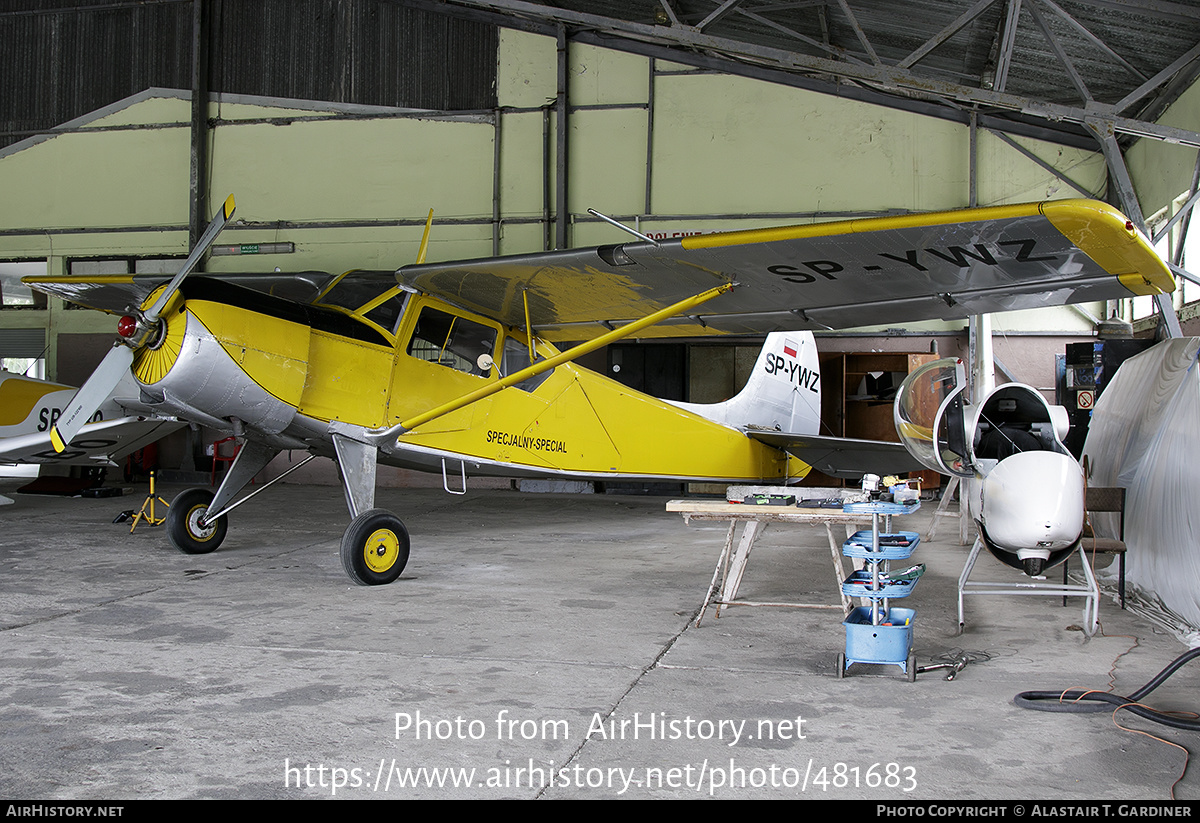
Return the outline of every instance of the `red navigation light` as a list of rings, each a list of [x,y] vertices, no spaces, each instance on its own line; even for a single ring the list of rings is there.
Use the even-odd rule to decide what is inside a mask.
[[[120,318],[117,325],[117,331],[120,336],[126,338],[130,338],[136,333],[137,327],[137,321],[135,317],[127,315]]]

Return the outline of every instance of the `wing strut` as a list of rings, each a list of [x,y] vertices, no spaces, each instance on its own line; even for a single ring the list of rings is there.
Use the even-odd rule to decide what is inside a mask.
[[[529,352],[530,364],[532,367],[536,362],[535,344],[532,325],[530,321],[530,317],[528,301],[528,293],[527,289],[522,289],[522,295],[524,306],[526,334]]]
[[[427,251],[433,216],[433,209],[431,208],[428,215],[421,242],[419,248],[416,263],[420,264],[424,263]]]
[[[676,303],[652,314],[583,343],[553,357],[526,368],[470,393],[400,423],[397,432],[401,434],[418,426],[484,398],[618,340],[630,336],[643,329],[688,310],[732,289],[736,283],[726,283]]]

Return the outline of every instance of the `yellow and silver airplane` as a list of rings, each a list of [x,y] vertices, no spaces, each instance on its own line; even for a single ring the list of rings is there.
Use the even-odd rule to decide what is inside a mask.
[[[1121,214],[1096,201],[1067,201],[702,235],[661,242],[642,235],[624,244],[457,262],[425,263],[429,223],[416,264],[385,272],[188,275],[234,211],[231,196],[171,282],[151,276],[24,278],[29,286],[93,308],[120,314],[118,342],[52,428],[56,449],[67,450],[99,401],[130,370],[140,386],[141,400],[161,415],[236,434],[245,444],[214,496],[203,488],[182,492],[169,507],[168,536],[183,552],[206,553],[220,546],[241,488],[281,450],[298,449],[337,460],[352,520],[340,543],[343,566],[353,581],[366,585],[395,581],[408,561],[409,536],[397,516],[373,507],[377,463],[452,473],[610,480],[627,478],[766,483],[796,482],[808,471],[814,447],[832,467],[837,453],[856,445],[815,437],[820,404],[813,330],[968,315],[1172,291],[1174,279],[1146,240]],[[750,383],[734,400],[709,406],[670,403],[637,392],[572,363],[579,356],[624,337],[694,336],[728,334],[770,334]]]

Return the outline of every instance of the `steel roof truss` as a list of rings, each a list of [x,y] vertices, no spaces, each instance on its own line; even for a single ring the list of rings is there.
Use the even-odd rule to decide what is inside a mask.
[[[846,0],[838,0],[838,3],[843,13],[856,33],[857,38],[870,58],[872,63],[876,65],[882,65],[882,62],[875,51]]]
[[[995,91],[1003,93],[1006,87],[1008,71],[1011,65],[1015,44],[1021,0],[1008,0],[1008,5],[1002,29],[999,38],[999,48],[996,60],[995,77],[992,87]]]
[[[1135,67],[1066,11],[1053,0],[1039,0],[1070,25],[1079,33],[1108,55],[1129,72],[1141,80],[1147,79],[1145,74]]]
[[[720,19],[730,12],[734,7],[740,4],[743,0],[727,0],[695,26],[696,30],[701,31],[709,25]]]
[[[975,4],[925,43],[898,63],[897,67],[903,69],[910,68],[980,15],[980,14],[998,0],[979,0]]]
[[[1045,18],[1035,3],[1031,3],[1028,8],[1033,18],[1059,61],[1065,68],[1072,82],[1080,94],[1085,104],[1093,102],[1094,98],[1088,89],[1082,77],[1065,51],[1059,40],[1051,30]]]
[[[1114,112],[1123,112],[1155,88],[1171,79],[1174,75],[1200,55],[1200,43],[1197,43],[1187,52],[1126,96],[1112,107]]]
[[[1110,107],[1095,102],[1087,108],[1063,105],[1017,95],[941,81],[890,66],[871,66],[849,54],[841,53],[844,59],[834,60],[708,35],[686,26],[654,26],[518,0],[446,0],[447,4],[488,9],[506,15],[560,23],[598,32],[624,41],[622,47],[612,43],[608,47],[633,49],[638,44],[660,43],[667,46],[723,54],[733,72],[740,59],[761,62],[764,68],[773,66],[785,72],[822,74],[863,82],[906,97],[947,98],[963,103],[1023,113],[1049,121],[1063,121],[1082,125],[1101,116],[1116,132],[1200,148],[1200,133],[1110,113]],[[736,6],[732,11],[786,33],[825,51],[828,47],[757,14]],[[1167,16],[1190,12],[1188,19],[1200,18],[1200,11],[1163,3],[1135,3],[1138,9]],[[1199,45],[1175,63],[1180,66],[1196,53]],[[1121,7],[1128,11],[1131,0],[1123,0]],[[1160,84],[1152,79],[1150,89]]]

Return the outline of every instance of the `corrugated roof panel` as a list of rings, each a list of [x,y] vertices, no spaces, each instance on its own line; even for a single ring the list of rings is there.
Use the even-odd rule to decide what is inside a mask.
[[[402,6],[386,0],[223,0],[212,4],[210,71],[210,91],[295,99],[441,110],[474,110],[494,108],[498,36],[496,27]],[[190,89],[193,13],[191,0],[152,0],[145,2],[107,0],[15,0],[0,11],[0,146],[5,146],[152,87]]]

